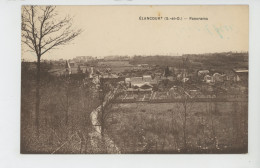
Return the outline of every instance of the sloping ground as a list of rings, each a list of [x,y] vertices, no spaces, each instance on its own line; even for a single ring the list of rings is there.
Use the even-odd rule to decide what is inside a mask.
[[[187,112],[186,137],[187,145],[187,149],[184,151],[183,120],[184,118],[182,105],[178,103],[152,104],[140,104],[136,103],[126,104],[115,104],[112,110],[114,117],[112,125],[109,131],[109,135],[121,150],[122,153],[247,153],[247,113],[247,102],[231,103],[232,102],[218,103],[195,103],[191,106],[189,105]]]
[[[94,150],[95,150],[94,153],[115,153],[119,154],[121,153],[119,149],[115,144],[108,136],[107,134],[104,134],[102,138],[101,133],[101,128],[98,124],[98,114],[100,111],[100,105],[98,108],[91,113],[91,119],[94,130],[89,134],[91,138],[91,144]]]
[[[91,144],[94,150],[93,153],[114,153],[119,154],[121,153],[119,149],[116,145],[109,137],[106,133],[103,134],[103,138],[101,132],[101,126],[99,125],[98,116],[100,114],[101,110],[101,105],[91,112],[90,116],[93,127],[93,131],[89,134],[91,138]],[[104,106],[115,97],[115,95],[117,92],[118,88],[117,88],[113,91],[111,91],[106,97],[107,99],[104,103],[103,101],[103,106]]]

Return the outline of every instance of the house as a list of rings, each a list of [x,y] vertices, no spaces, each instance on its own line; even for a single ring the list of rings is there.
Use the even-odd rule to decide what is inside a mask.
[[[203,79],[205,79],[202,81],[205,81],[207,83],[213,83],[214,82],[213,77],[209,75],[205,75]]]
[[[142,83],[143,81],[143,77],[133,77],[129,80],[131,80],[131,83]]]
[[[70,61],[70,66],[72,67],[76,67],[78,64],[74,61]]]
[[[140,83],[138,84],[136,83],[132,85],[132,87],[127,89],[128,92],[152,92],[153,88],[153,86],[151,84],[147,83]]]
[[[235,81],[237,82],[244,81],[245,82],[246,81],[247,83],[248,79],[248,69],[233,69],[233,70],[235,74]]]
[[[154,76],[153,80],[149,83],[154,84],[158,84],[160,80],[161,82],[162,78],[161,76],[156,76],[158,75]]]
[[[225,72],[226,76],[226,79],[224,80],[229,81],[234,81],[232,82],[236,81],[236,75],[234,71],[233,70],[229,70]]]
[[[213,82],[224,82],[226,75],[224,74],[222,75],[218,73],[214,73],[212,77],[213,77]]]
[[[199,70],[198,72],[198,76],[201,77],[202,75],[202,77],[208,74],[209,74],[209,70]]]
[[[189,79],[188,75],[181,73],[177,75],[176,79],[179,81],[181,81],[185,83],[185,82],[189,80]],[[174,80],[174,78],[171,79]]]
[[[120,82],[124,83],[125,81],[125,77],[120,77],[116,74],[110,73],[112,74],[103,74],[99,77],[105,82],[109,81],[111,83],[115,84]]]
[[[128,91],[152,91],[153,87],[153,85],[155,85],[159,82],[155,79],[152,79],[151,75],[145,75],[141,77],[137,77],[127,78],[126,77],[125,82],[128,87]]]
[[[88,76],[89,78],[93,78],[94,72],[94,68],[92,67],[87,67],[85,71],[87,74],[88,72]]]
[[[180,73],[185,72],[187,70],[184,68],[175,68],[177,67],[173,68],[172,70],[174,73],[176,75]]]
[[[174,75],[174,72],[175,68],[173,66],[169,66],[169,71],[173,73]]]
[[[146,82],[151,82],[152,80],[152,79],[151,75],[143,75],[143,81]]]
[[[248,80],[248,69],[244,69],[240,68],[241,69],[233,69],[226,72],[226,79],[227,81],[240,82],[247,82]]]
[[[125,83],[127,87],[131,87],[131,79],[129,78],[125,78]]]
[[[179,76],[177,75],[181,74],[182,78],[188,77],[189,73],[188,75],[188,69],[184,68],[173,68],[174,70],[173,71],[175,72],[173,72],[175,76]]]
[[[153,87],[151,84],[147,83],[134,83],[136,84],[132,84],[132,88],[138,88],[145,89],[149,89]]]
[[[181,81],[184,83],[185,83],[190,79],[188,78],[184,77]]]

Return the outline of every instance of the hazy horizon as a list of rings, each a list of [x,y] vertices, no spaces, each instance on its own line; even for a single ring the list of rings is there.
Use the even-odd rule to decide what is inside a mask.
[[[129,57],[131,58],[136,56],[147,57],[154,57],[158,56],[165,57],[181,57],[187,55],[202,55],[213,54],[230,53],[230,52],[233,53],[248,53],[248,51],[238,51],[232,52],[234,51],[229,51],[227,52],[218,52],[206,53],[190,54],[174,55],[131,55],[133,56],[125,55],[109,55],[100,57],[96,57],[92,56],[91,57],[99,59],[103,59],[103,58],[112,56],[113,57]],[[57,58],[53,57],[49,58],[43,58],[40,60],[44,61],[42,60],[58,61],[61,59],[66,60],[71,60],[77,57],[88,57],[91,55],[78,55],[73,57],[66,59],[68,58]],[[31,59],[22,58],[23,61],[33,62],[37,60],[29,60]]]

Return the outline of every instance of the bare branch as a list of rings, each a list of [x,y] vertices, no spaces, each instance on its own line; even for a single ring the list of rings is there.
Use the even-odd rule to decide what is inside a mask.
[[[41,53],[39,53],[36,39],[35,28],[34,18],[35,16],[34,6],[31,6],[31,16],[32,30],[33,43],[34,45],[35,51],[38,57],[40,54]]]
[[[70,42],[82,32],[80,29],[79,31],[75,32],[65,32],[56,38],[50,41],[52,42],[49,43],[54,43],[54,44],[47,48],[45,49],[47,50],[43,51],[41,55],[45,54],[47,52],[55,47],[68,44]]]
[[[56,19],[57,14],[55,6],[22,6],[22,43],[26,44],[31,50],[35,52],[38,57],[40,57],[47,52],[59,46],[65,45],[72,41],[76,37],[82,33],[82,30],[74,30],[72,27],[72,18],[68,16],[62,19]]]

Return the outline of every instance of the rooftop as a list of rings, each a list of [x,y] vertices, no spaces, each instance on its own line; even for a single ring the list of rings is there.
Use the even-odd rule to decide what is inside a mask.
[[[237,73],[248,73],[248,69],[235,69],[233,70]]]

